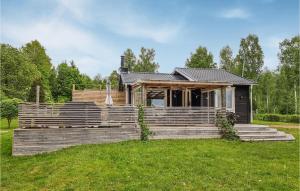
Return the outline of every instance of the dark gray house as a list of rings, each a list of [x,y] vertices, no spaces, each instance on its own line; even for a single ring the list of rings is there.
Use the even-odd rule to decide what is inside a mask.
[[[252,119],[252,86],[254,82],[233,74],[221,69],[213,69],[175,68],[172,73],[138,73],[128,72],[121,62],[120,75],[120,84],[122,88],[122,91],[125,91],[125,105],[135,105],[142,104],[149,107],[201,107],[211,109],[222,109],[234,112],[239,116],[238,123],[250,123]]]

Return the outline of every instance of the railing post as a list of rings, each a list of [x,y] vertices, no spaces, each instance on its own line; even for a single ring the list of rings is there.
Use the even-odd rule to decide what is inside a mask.
[[[208,95],[207,104],[208,108],[207,106],[208,112],[208,124],[210,124],[210,110],[209,112],[210,108],[210,93],[208,90],[207,95]]]
[[[40,91],[40,87],[38,84],[36,87],[36,104],[38,107],[39,103]]]

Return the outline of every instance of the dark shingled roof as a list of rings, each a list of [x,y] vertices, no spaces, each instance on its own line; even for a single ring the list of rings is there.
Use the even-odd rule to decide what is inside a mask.
[[[147,81],[155,80],[160,81],[188,81],[182,76],[177,74],[159,73],[151,73],[141,72],[139,73],[121,73],[122,82],[125,83],[132,83],[138,81],[138,80]]]
[[[183,81],[206,82],[223,82],[230,83],[234,85],[250,85],[256,83],[226,71],[222,69],[218,69],[186,68],[175,68],[175,70],[172,74],[164,73],[148,73],[144,72],[138,73],[132,72],[134,73],[121,73],[122,82],[128,84],[136,82],[140,80],[143,81]]]
[[[193,68],[175,68],[175,72],[172,73],[178,73],[182,75],[191,81],[202,82],[226,82],[231,83],[235,85],[249,85],[254,84],[254,82],[241,77],[226,71],[222,69],[211,69]]]

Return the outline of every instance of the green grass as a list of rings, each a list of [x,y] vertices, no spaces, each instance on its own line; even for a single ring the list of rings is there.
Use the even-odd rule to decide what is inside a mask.
[[[4,129],[7,130],[8,128],[8,124],[7,119],[3,119],[3,117],[0,121],[0,129]],[[11,123],[11,127],[9,128],[13,129],[18,127],[18,120],[17,119],[13,119]]]
[[[279,122],[265,121],[261,120],[253,120],[253,124],[257,124],[268,125],[275,125],[290,126],[299,126],[300,124],[296,123],[293,123]]]
[[[219,140],[172,140],[152,141],[144,143],[139,141],[133,141],[111,144],[77,146],[52,153],[26,157],[11,157],[12,129],[1,133],[1,190],[283,190],[299,190],[299,136],[298,129],[282,129],[293,134],[298,140],[291,142],[261,142],[257,143]]]

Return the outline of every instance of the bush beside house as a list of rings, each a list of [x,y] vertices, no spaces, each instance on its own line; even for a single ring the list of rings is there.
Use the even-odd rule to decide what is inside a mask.
[[[254,117],[255,119],[260,120],[266,121],[279,122],[298,123],[300,123],[300,115],[295,115],[297,114],[291,115],[274,114],[256,114]]]

